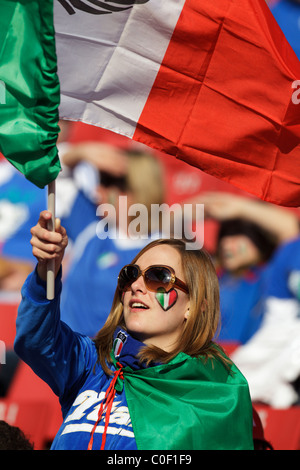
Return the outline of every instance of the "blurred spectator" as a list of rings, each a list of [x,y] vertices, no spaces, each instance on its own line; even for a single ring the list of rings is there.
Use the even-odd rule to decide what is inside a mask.
[[[56,216],[62,219],[67,230],[71,241],[74,241],[82,230],[92,221],[96,221],[100,220],[96,216],[96,209],[100,201],[107,202],[106,192],[104,185],[100,185],[100,179],[102,174],[102,180],[108,174],[115,179],[116,184],[119,184],[126,173],[128,160],[125,152],[111,145],[93,142],[75,145],[71,145],[66,142],[59,146],[60,150],[60,157],[63,171],[58,177],[56,181]]]
[[[116,285],[111,280],[116,279],[121,268],[130,262],[139,250],[149,242],[148,236],[153,230],[150,216],[145,225],[149,227],[143,238],[134,239],[128,235],[127,228],[132,219],[122,212],[121,217],[126,219],[126,226],[121,226],[119,218],[119,206],[120,196],[126,196],[128,208],[135,203],[142,204],[147,208],[147,215],[151,216],[151,204],[162,204],[164,200],[164,186],[162,169],[156,157],[144,151],[124,151],[106,144],[89,143],[72,147],[62,158],[63,163],[68,165],[68,169],[74,169],[81,162],[92,163],[99,173],[99,184],[96,180],[90,185],[94,190],[89,194],[77,187],[73,192],[70,207],[65,206],[60,216],[73,244],[70,253],[68,264],[64,269],[64,289],[61,302],[62,319],[74,330],[92,337],[103,325],[110,311]],[[96,210],[99,205],[109,204],[116,216],[115,220],[111,220],[107,217],[97,217]],[[62,191],[67,187],[62,178],[58,182]],[[99,223],[104,220],[109,221],[108,227]],[[77,184],[73,178],[73,184],[68,177],[68,185]],[[118,234],[106,232],[116,229]],[[89,316],[83,316],[82,312],[89,312]],[[68,191],[69,197],[72,191]]]
[[[34,450],[33,444],[27,438],[19,427],[13,426],[2,420],[0,420],[0,450]]]
[[[220,222],[220,226],[216,258],[220,283],[221,325],[219,340],[246,343],[260,326],[264,311],[264,295],[268,271],[268,263],[277,245],[298,235],[299,231],[298,216],[292,212],[256,199],[239,196],[227,193],[208,193],[200,198],[205,206],[206,217],[212,217]]]
[[[240,343],[245,343],[259,327],[263,316],[263,303],[264,287],[267,276],[267,263],[275,248],[275,243],[271,236],[257,225],[242,219],[231,219],[221,223],[218,241],[218,248],[217,253],[219,264],[218,274],[220,285],[221,322],[220,340],[234,341]]]
[[[266,297],[265,313],[261,327],[251,339],[244,345],[237,349],[233,355],[233,359],[246,377],[249,383],[251,396],[253,401],[260,401],[277,408],[287,408],[299,401],[300,355],[300,237],[283,245],[279,248],[270,265]]]

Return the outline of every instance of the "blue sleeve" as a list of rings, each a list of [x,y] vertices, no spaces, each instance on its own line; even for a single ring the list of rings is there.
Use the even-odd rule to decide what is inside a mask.
[[[55,299],[50,301],[46,299],[46,283],[41,281],[36,270],[28,276],[22,289],[22,299],[19,307],[16,325],[15,350],[19,357],[32,368],[35,373],[50,386],[54,393],[59,396],[61,402],[67,406],[67,402],[73,402],[88,372],[94,366],[96,358],[96,350],[93,343],[89,338],[74,332],[64,323],[60,319],[61,271],[57,277],[55,284]]]

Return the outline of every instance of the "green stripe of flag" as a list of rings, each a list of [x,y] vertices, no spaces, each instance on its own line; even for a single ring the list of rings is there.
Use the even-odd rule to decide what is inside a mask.
[[[42,188],[56,178],[60,170],[60,165],[56,143],[59,131],[58,120],[58,109],[60,98],[60,91],[57,68],[53,20],[53,0],[0,0],[0,82],[1,86],[0,101],[0,150],[6,158],[34,184]]]

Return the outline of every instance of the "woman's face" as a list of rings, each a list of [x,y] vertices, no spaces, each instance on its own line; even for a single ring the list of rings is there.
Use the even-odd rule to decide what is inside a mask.
[[[241,234],[241,235],[224,236],[221,240],[219,248],[220,252],[221,263],[224,268],[225,269],[230,272],[237,272],[250,266],[258,264],[261,260],[260,252],[253,242],[246,236]]]
[[[148,291],[142,275],[131,286],[130,290],[125,292],[123,300],[124,308],[124,316],[125,324],[129,332],[136,338],[148,345],[153,345],[159,347],[167,352],[173,349],[181,334],[188,315],[189,301],[189,296],[177,288],[172,292],[173,296],[168,297],[170,300],[167,308],[167,299],[164,304],[156,292]],[[166,265],[171,267],[175,270],[175,274],[180,280],[185,281],[181,265],[181,260],[180,255],[175,248],[168,245],[162,245],[153,247],[143,254],[136,262],[142,270],[152,265]]]

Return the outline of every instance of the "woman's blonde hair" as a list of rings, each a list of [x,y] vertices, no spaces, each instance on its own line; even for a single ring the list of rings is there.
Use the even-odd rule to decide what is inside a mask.
[[[184,328],[179,340],[172,351],[168,352],[153,346],[146,346],[141,349],[139,356],[141,362],[151,363],[152,361],[167,363],[179,353],[183,352],[193,357],[202,356],[209,358],[217,357],[224,361],[223,354],[213,341],[218,331],[220,315],[219,300],[219,284],[214,266],[209,254],[204,249],[194,250],[187,250],[184,241],[173,239],[162,239],[153,241],[143,248],[131,263],[136,263],[140,256],[145,252],[156,246],[166,244],[175,248],[180,253],[184,278],[189,290],[189,299],[190,303],[188,320],[184,323]],[[114,330],[119,326],[126,329],[123,316],[123,307],[118,289],[115,294],[111,311],[104,326],[98,333],[95,339],[99,360],[106,373],[111,373],[106,364],[111,362],[110,354],[112,347]]]

